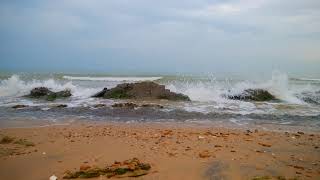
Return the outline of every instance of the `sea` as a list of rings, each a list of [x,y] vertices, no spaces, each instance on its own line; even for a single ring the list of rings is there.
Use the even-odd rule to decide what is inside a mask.
[[[283,72],[273,71],[266,77],[253,76],[249,77],[208,74],[202,75],[190,75],[186,74],[172,75],[123,75],[79,73],[80,74],[68,73],[0,73],[0,127],[21,127],[39,125],[51,125],[87,121],[134,123],[162,123],[173,122],[179,124],[200,124],[204,126],[210,126],[240,128],[259,128],[283,131],[293,130],[320,131],[320,78],[292,77]],[[141,82],[139,81],[153,81],[162,85],[174,92],[182,93],[190,97],[191,102],[175,102],[163,100],[152,101],[122,100],[92,98],[92,95],[100,91],[104,88],[111,88],[121,83]],[[70,98],[48,101],[23,97],[36,87],[47,87],[54,91],[70,89],[73,94]],[[234,100],[228,99],[228,96],[242,93],[247,89],[265,89],[278,99],[277,101],[261,102]],[[133,109],[113,108],[113,103],[132,102],[139,104],[145,103],[162,105],[164,108],[137,108]],[[18,109],[11,108],[15,105],[26,105],[29,107]],[[57,104],[66,104],[66,108],[56,108]],[[97,104],[105,104],[105,107],[96,107]]]

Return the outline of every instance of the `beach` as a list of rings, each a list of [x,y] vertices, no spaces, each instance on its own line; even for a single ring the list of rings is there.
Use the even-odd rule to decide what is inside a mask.
[[[320,133],[266,131],[259,129],[239,129],[210,127],[201,125],[170,123],[130,123],[77,122],[66,125],[59,125],[23,128],[1,128],[0,135],[26,140],[34,144],[28,146],[21,144],[10,143],[0,144],[1,151],[0,166],[0,179],[47,179],[54,174],[61,180],[67,170],[78,170],[81,166],[102,167],[117,161],[123,161],[134,157],[152,166],[148,174],[136,179],[238,179],[273,178],[319,179],[320,175],[320,143]],[[102,176],[95,179],[109,179]]]

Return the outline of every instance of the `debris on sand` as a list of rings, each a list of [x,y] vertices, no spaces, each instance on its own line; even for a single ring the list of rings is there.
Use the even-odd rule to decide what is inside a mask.
[[[5,136],[0,140],[0,144],[10,144],[10,143],[22,145],[29,147],[27,146],[35,146],[35,144],[33,142],[29,141],[26,139],[22,139],[14,140],[16,139],[15,137]]]
[[[13,138],[15,137],[6,136],[2,137],[2,139],[0,140],[0,144],[8,144],[14,141],[15,138]]]
[[[23,145],[28,147],[29,146],[34,146],[36,145],[32,142],[25,139],[20,139],[14,142],[14,144],[16,144]]]
[[[85,178],[92,178],[102,176],[107,176],[108,178],[115,177],[121,178],[122,177],[136,177],[148,174],[151,167],[149,164],[145,163],[141,163],[137,158],[133,158],[122,162],[116,162],[110,166],[103,168],[86,166],[85,168],[81,165],[80,170],[75,172],[67,171],[63,177],[64,179]]]

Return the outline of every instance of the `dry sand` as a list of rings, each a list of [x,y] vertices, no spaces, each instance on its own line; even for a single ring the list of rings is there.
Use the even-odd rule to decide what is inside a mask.
[[[78,170],[82,164],[102,167],[111,164],[115,161],[121,161],[135,157],[146,163],[150,163],[152,168],[149,174],[134,179],[252,179],[257,176],[265,176],[274,177],[281,176],[286,178],[309,179],[320,179],[320,133],[311,134],[300,132],[292,133],[263,131],[253,129],[249,131],[236,129],[227,129],[176,124],[166,124],[138,123],[134,124],[116,123],[76,123],[69,125],[41,127],[0,129],[0,137],[7,136],[25,139],[34,143],[34,147],[11,143],[0,145],[0,180],[47,180],[52,175],[56,175],[61,180],[66,170]],[[92,179],[107,179],[106,176]]]

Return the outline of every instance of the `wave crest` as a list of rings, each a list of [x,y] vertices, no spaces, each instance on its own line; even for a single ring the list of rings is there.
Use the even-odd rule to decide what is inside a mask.
[[[162,79],[162,77],[89,77],[81,76],[83,77],[71,76],[63,76],[64,79],[72,80],[89,81],[103,81],[120,82],[124,82],[122,81],[128,82],[145,81],[154,81]]]

